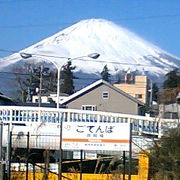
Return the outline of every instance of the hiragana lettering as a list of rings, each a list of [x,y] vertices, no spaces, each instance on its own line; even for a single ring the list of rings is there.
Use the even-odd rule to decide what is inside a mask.
[[[83,133],[85,131],[83,130],[79,130],[79,127],[81,129],[85,126],[79,126],[78,124],[78,128],[75,130],[79,133]]]
[[[110,127],[106,126],[105,132],[108,133],[112,133],[113,131],[114,126],[108,126]]]
[[[97,134],[99,130],[100,133],[104,133],[104,132],[101,128],[101,126],[99,126],[96,131]]]

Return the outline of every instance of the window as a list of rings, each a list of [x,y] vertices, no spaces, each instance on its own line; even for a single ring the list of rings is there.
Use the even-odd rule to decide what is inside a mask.
[[[135,94],[135,97],[139,99],[142,99],[142,94]]]
[[[102,95],[103,100],[104,99],[108,99],[109,97],[109,92],[103,92]]]
[[[94,105],[82,105],[82,110],[96,111],[97,109],[98,108]]]

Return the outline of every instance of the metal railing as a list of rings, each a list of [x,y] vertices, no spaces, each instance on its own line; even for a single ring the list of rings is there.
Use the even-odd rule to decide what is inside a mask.
[[[8,131],[12,131],[14,133],[19,133],[23,131],[25,133],[30,132],[30,137],[36,136],[32,142],[31,148],[44,148],[43,144],[48,144],[48,142],[53,141],[55,142],[55,145],[49,144],[49,149],[53,148],[56,149],[58,145],[59,137],[60,126],[60,122],[82,122],[86,123],[90,122],[99,123],[132,123],[132,130],[134,134],[139,135],[150,135],[158,137],[161,137],[163,133],[165,133],[168,128],[173,127],[177,127],[178,120],[166,119],[162,119],[158,117],[157,118],[126,114],[105,112],[97,111],[88,111],[71,109],[55,108],[32,107],[22,106],[0,106],[0,120],[3,124],[4,128],[3,133],[3,145],[6,146],[7,144],[6,140],[8,135]],[[54,138],[49,138],[54,135]]]

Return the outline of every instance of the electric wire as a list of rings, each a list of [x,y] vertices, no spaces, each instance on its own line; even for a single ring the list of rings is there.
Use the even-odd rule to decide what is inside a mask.
[[[1,53],[2,52],[14,53],[18,53],[19,51],[12,50],[4,49],[0,49]]]
[[[78,81],[78,83],[79,84],[84,84],[84,83],[80,81],[87,81],[87,80],[91,81],[95,81],[94,82],[99,80],[102,78],[89,78],[77,77],[76,79],[72,79],[75,81],[73,82]],[[30,76],[30,74],[21,73],[9,72],[0,72],[0,76],[1,78],[1,74],[5,73],[6,74],[18,75],[25,76]],[[136,83],[143,85],[145,84],[144,82],[140,82],[136,81],[135,83],[131,83],[128,85],[134,85]],[[113,84],[128,84],[122,81],[120,83],[116,83],[116,80],[112,80]],[[11,78],[6,76],[4,77],[3,75],[3,79],[11,79],[13,80],[17,78],[15,77],[13,78],[12,76]],[[144,86],[138,86],[138,89],[144,89]],[[167,89],[165,88],[160,88],[160,90]],[[81,80],[79,81],[77,80]]]
[[[7,3],[14,3],[19,2],[17,3],[25,2],[38,1],[36,0],[1,0],[0,3],[4,3],[2,4]],[[40,1],[42,0],[38,0]],[[44,1],[45,0],[43,0],[43,1]],[[48,1],[49,0],[47,0],[47,1]],[[53,0],[51,0],[51,1],[52,1]]]
[[[28,24],[12,25],[1,25],[0,28],[10,28],[14,29],[27,28],[44,27],[60,26],[64,26],[63,27],[60,28],[63,29],[67,28],[65,26],[69,26],[74,24],[78,22],[79,21],[75,21],[73,22],[65,22],[57,23],[59,22],[54,23],[38,24]],[[178,18],[180,17],[180,13],[175,13],[177,14],[167,14],[159,15],[143,16],[127,18],[123,18],[111,19],[111,21],[118,22],[123,20],[126,21],[134,21],[139,20],[156,19],[167,19],[168,21],[168,18]]]
[[[31,53],[32,56],[35,56],[31,58],[37,58],[39,57],[37,56],[51,58],[64,59],[68,59],[66,60],[71,61],[71,58],[73,63],[73,61],[85,61],[96,62],[100,63],[115,64],[123,65],[132,66],[141,66],[154,67],[154,66],[150,64],[148,65],[149,64],[133,63],[125,63],[125,62],[123,63],[115,61],[108,61],[102,60],[92,59],[94,60],[90,59],[80,58],[74,59],[69,57],[58,56],[50,55],[45,55],[41,54]],[[1,47],[0,51],[4,52],[19,53],[21,52],[13,50],[2,49]],[[169,65],[173,68],[175,68],[175,66],[171,65]],[[162,68],[162,67],[160,64],[158,67]],[[37,57],[35,57],[36,55]],[[49,63],[48,61],[47,63]]]

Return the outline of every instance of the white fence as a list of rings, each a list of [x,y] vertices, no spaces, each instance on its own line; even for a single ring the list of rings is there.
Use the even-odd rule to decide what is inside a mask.
[[[123,123],[132,122],[132,130],[134,135],[152,135],[157,137],[161,137],[162,133],[163,135],[169,127],[177,127],[178,120],[164,119],[133,115],[106,112],[96,111],[89,111],[69,109],[63,109],[35,107],[17,106],[0,106],[0,120],[3,124],[3,145],[7,147],[8,132],[11,131],[16,136],[16,140],[12,142],[14,146],[18,147],[22,147],[26,146],[26,133],[30,131],[30,147],[33,148],[59,149],[59,142],[60,122],[82,122],[87,123],[91,122],[96,123]],[[18,138],[24,134],[24,138]]]

